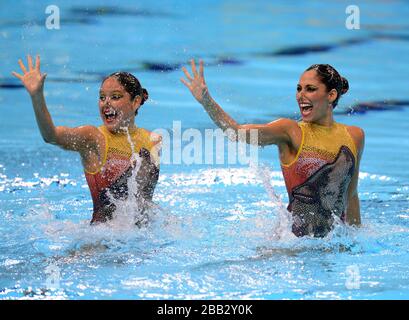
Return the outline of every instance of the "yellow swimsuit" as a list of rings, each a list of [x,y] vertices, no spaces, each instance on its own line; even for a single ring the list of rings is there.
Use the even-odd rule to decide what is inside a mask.
[[[289,164],[281,164],[283,174],[289,198],[288,210],[292,213],[294,221],[292,229],[297,236],[311,235],[323,237],[331,230],[335,215],[344,221],[346,212],[348,188],[355,170],[357,159],[357,152],[355,144],[345,125],[334,122],[330,128],[311,123],[299,122],[298,124],[302,132],[302,142],[295,159]]]
[[[159,176],[159,169],[155,164],[158,159],[151,158],[157,156],[157,152],[152,152],[156,142],[151,141],[149,132],[141,128],[132,129],[129,133],[133,146],[131,144],[127,133],[121,133],[113,134],[107,130],[104,125],[98,128],[104,136],[105,140],[105,152],[101,168],[95,172],[89,172],[85,170],[85,175],[91,194],[93,202],[93,215],[91,223],[98,222],[103,222],[112,218],[112,214],[116,209],[109,197],[109,194],[116,199],[120,199],[128,196],[128,189],[127,180],[132,174],[133,165],[131,159],[133,152],[138,153],[142,160],[140,171],[143,167],[145,183],[141,184],[141,190],[138,192],[146,199],[151,199],[153,195],[153,191]]]

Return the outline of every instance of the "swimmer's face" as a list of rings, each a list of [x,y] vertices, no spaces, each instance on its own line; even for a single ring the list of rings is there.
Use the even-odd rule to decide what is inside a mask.
[[[335,88],[328,92],[325,84],[318,78],[316,70],[310,70],[303,73],[300,78],[297,88],[296,98],[298,103],[303,121],[308,122],[318,122],[328,116],[328,114],[332,112],[332,102],[334,102],[337,96]]]
[[[114,133],[123,130],[133,124],[135,116],[135,112],[140,106],[141,99],[138,95],[132,101],[131,96],[117,80],[115,77],[110,77],[103,82],[100,89],[99,102],[99,111],[104,124],[108,130]]]

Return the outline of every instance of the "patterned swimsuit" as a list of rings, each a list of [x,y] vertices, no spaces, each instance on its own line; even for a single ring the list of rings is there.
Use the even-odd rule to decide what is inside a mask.
[[[316,237],[324,237],[332,228],[335,215],[344,222],[347,204],[348,188],[355,170],[357,158],[356,146],[345,125],[334,123],[330,128],[311,123],[299,122],[298,124],[302,132],[302,142],[295,159],[289,164],[280,163],[289,197],[288,210],[292,213],[293,217],[292,231],[298,236],[312,235]]]
[[[91,223],[100,222],[104,222],[111,219],[116,207],[111,199],[123,199],[128,197],[128,179],[132,176],[133,166],[131,159],[134,152],[140,156],[141,164],[139,171],[143,174],[136,177],[140,189],[135,197],[138,196],[145,200],[152,200],[153,192],[159,176],[158,160],[158,154],[155,149],[155,144],[151,139],[149,133],[145,129],[139,128],[133,129],[128,133],[121,133],[113,134],[107,130],[104,125],[98,128],[104,136],[105,140],[105,150],[102,165],[96,172],[89,172],[85,170],[85,175],[91,194],[93,202],[93,215]]]

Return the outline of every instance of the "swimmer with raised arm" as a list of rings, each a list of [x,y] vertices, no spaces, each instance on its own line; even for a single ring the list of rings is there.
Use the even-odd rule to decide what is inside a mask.
[[[332,66],[325,64],[314,64],[301,74],[296,90],[296,99],[300,109],[302,120],[298,122],[290,119],[282,118],[266,124],[239,124],[226,113],[211,97],[204,78],[204,69],[202,60],[198,71],[194,60],[191,60],[191,75],[186,68],[182,68],[186,78],[181,80],[191,92],[194,97],[205,109],[213,121],[223,130],[246,131],[247,143],[251,143],[249,131],[255,128],[258,132],[258,145],[263,146],[274,144],[278,146],[281,166],[289,199],[288,209],[292,214],[293,219],[292,232],[299,237],[308,235],[322,238],[331,231],[336,217],[347,224],[359,226],[361,222],[359,201],[357,189],[360,161],[364,147],[364,131],[360,128],[335,122],[333,112],[341,96],[349,90],[348,81],[340,75]]]
[[[20,59],[19,64],[23,74],[12,72],[14,76],[21,80],[30,95],[38,126],[45,142],[56,145],[64,149],[78,152],[81,158],[87,182],[89,186],[93,202],[93,215],[90,223],[105,222],[113,218],[116,209],[115,200],[128,198],[128,179],[133,175],[138,187],[135,194],[135,201],[136,225],[147,220],[143,217],[146,209],[150,206],[154,191],[159,175],[159,153],[161,137],[142,128],[138,128],[134,122],[139,109],[149,97],[146,89],[142,88],[137,78],[127,72],[119,72],[111,74],[102,81],[99,96],[99,111],[103,124],[99,128],[89,125],[72,128],[61,126],[55,126],[47,107],[43,91],[46,74],[40,73],[40,56],[36,57],[35,66],[30,55],[28,57],[28,71]],[[132,174],[134,169],[138,170],[136,175]]]

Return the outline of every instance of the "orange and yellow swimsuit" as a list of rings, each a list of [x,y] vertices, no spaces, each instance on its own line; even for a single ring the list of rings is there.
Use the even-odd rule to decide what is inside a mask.
[[[85,175],[91,194],[93,202],[93,215],[91,223],[98,222],[104,222],[112,218],[112,215],[116,208],[111,199],[123,199],[128,196],[128,179],[132,176],[133,164],[131,160],[133,152],[138,153],[142,162],[139,171],[143,173],[139,180],[141,188],[138,192],[144,199],[151,200],[156,183],[159,175],[158,160],[158,153],[154,149],[156,144],[151,140],[149,132],[141,128],[132,129],[129,133],[121,133],[113,134],[107,130],[105,126],[98,127],[105,139],[105,151],[103,157],[102,166],[95,172],[89,172],[85,170]],[[131,136],[132,146],[129,140]]]
[[[302,142],[295,159],[289,164],[280,163],[289,197],[289,204],[288,209],[293,215],[293,223],[292,230],[297,236],[312,235],[320,237],[324,236],[331,230],[334,219],[333,215],[337,216],[344,221],[347,207],[348,187],[353,176],[357,160],[357,152],[355,144],[345,125],[334,122],[331,128],[301,121],[298,124],[302,132]]]

